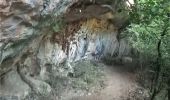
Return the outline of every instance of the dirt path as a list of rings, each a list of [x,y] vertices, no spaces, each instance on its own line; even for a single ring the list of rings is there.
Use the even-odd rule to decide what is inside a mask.
[[[106,87],[98,93],[96,93],[86,96],[82,96],[73,98],[72,100],[127,100],[129,92],[135,89],[136,86],[135,79],[134,75],[132,73],[128,73],[127,71],[122,70],[123,68],[120,69],[120,67],[116,67],[106,66],[105,71],[106,79],[105,83],[106,81]]]

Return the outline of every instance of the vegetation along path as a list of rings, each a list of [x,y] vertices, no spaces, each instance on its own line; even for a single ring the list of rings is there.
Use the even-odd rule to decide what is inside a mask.
[[[123,68],[118,66],[117,67],[109,66],[105,66],[104,71],[106,78],[105,84],[106,84],[105,88],[100,91],[97,93],[93,93],[89,95],[85,96],[81,96],[72,98],[72,100],[133,100],[131,99],[130,98],[130,93],[135,90],[136,90],[138,86],[136,82],[135,81],[136,79],[134,74],[127,71]]]

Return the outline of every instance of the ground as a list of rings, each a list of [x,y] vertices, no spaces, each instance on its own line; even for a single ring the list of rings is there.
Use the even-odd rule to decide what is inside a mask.
[[[105,88],[100,91],[97,93],[90,94],[86,96],[81,96],[72,98],[72,100],[127,100],[129,96],[129,93],[134,90],[137,86],[137,83],[135,81],[135,75],[131,73],[125,71],[119,70],[123,68],[118,68],[121,66],[114,67],[116,66],[105,66],[104,69],[104,73],[106,77],[106,79],[105,84],[106,84]]]
[[[86,62],[80,62],[77,67],[75,76],[77,78],[72,78],[68,79],[64,78],[54,78],[52,84],[50,84],[52,89],[56,90],[54,94],[59,94],[59,95],[55,97],[56,100],[147,100],[149,99],[145,99],[148,95],[147,91],[141,87],[140,86],[136,81],[137,80],[135,72],[132,72],[128,71],[129,67],[121,66],[109,65],[109,66],[102,63],[93,63],[93,64],[88,61],[84,61]],[[72,82],[69,80],[74,80],[74,82],[70,83]],[[31,99],[23,99],[26,100],[33,100]],[[48,100],[53,100],[54,98],[52,99]],[[35,99],[38,100],[40,99]],[[45,100],[47,99],[42,99]]]

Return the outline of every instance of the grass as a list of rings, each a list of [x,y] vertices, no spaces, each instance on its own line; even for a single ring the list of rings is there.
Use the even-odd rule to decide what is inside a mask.
[[[78,88],[82,89],[91,90],[92,86],[93,88],[96,87],[101,87],[101,83],[103,78],[102,78],[104,75],[102,71],[102,66],[100,65],[95,64],[90,61],[80,61],[82,62],[77,62],[74,67],[74,71],[72,79],[72,84],[73,88]]]

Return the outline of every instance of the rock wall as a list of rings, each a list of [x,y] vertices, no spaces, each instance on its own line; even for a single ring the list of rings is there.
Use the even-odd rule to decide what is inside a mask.
[[[32,52],[34,56],[38,53],[38,59],[40,59],[41,64],[44,65],[49,62],[55,65],[62,63],[66,60],[70,62],[79,60],[83,58],[98,59],[102,57],[111,56],[120,56],[129,54],[128,46],[126,40],[122,39],[123,40],[117,38],[121,27],[125,23],[127,19],[123,15],[118,18],[119,13],[117,13],[108,5],[104,5],[98,4],[90,4],[85,1],[80,1],[80,3],[77,0],[68,0],[64,1],[56,0],[45,1],[41,0],[36,1],[32,0],[10,0],[8,1],[4,0],[0,2],[0,14],[1,12],[0,20],[1,24],[0,33],[0,63],[10,59],[12,57],[17,57],[20,53],[20,51],[26,52]],[[39,30],[35,30],[37,25],[41,25],[39,24],[39,20],[42,16],[46,16],[51,14],[55,15],[52,17],[56,20],[55,16],[59,16],[65,12],[64,19],[67,23],[61,31],[55,32],[45,27],[40,28]],[[30,50],[23,51],[26,45]],[[86,3],[89,5],[81,5],[79,3],[86,4]],[[36,40],[36,43],[31,42]],[[119,24],[116,20],[120,21]],[[68,11],[67,9],[70,7]]]
[[[72,72],[73,70],[72,66],[69,66],[71,62],[76,62],[83,59],[99,60],[103,58],[109,58],[128,56],[130,55],[130,47],[125,39],[118,40],[117,37],[118,31],[116,27],[112,24],[111,24],[106,20],[101,20],[94,18],[93,18],[86,21],[82,21],[72,24],[68,24],[66,28],[60,32],[52,33],[54,34],[49,34],[43,38],[38,52],[37,57],[39,60],[41,68],[41,73],[42,77],[46,76],[48,75],[44,75],[46,71],[50,65],[51,69],[56,69],[62,72],[66,69],[61,67],[56,67],[64,63],[68,64],[68,71],[65,73],[65,77],[69,71]],[[75,30],[72,33],[71,30]],[[65,36],[65,38],[61,37]]]
[[[22,66],[21,70],[24,75],[41,91],[40,83],[45,84],[43,80],[47,80],[49,78],[49,74],[52,70],[54,73],[52,74],[67,76],[68,73],[74,73],[73,67],[71,63],[84,59],[92,59],[99,60],[106,57],[117,57],[128,56],[130,53],[130,47],[125,39],[118,39],[119,32],[122,27],[126,22],[127,18],[123,16],[116,16],[121,15],[112,9],[108,5],[104,5],[100,1],[97,5],[93,2],[86,0],[89,2],[78,0],[14,0],[1,0],[0,3],[0,75],[1,81],[8,82],[9,84],[0,84],[0,86],[7,87],[14,86],[8,81],[12,80],[5,75],[7,74],[11,75],[18,65]],[[54,15],[51,17],[54,19],[60,18],[58,16],[63,16],[65,22],[66,22],[61,30],[54,31],[45,27],[41,27],[40,29],[36,29],[42,16]],[[3,93],[3,91],[8,90],[0,87],[0,93]],[[21,81],[22,77],[16,76],[16,79]],[[45,85],[48,87],[48,92],[51,90],[48,84]],[[67,68],[60,66],[65,63]],[[29,86],[25,86],[27,90]],[[16,89],[19,87],[16,85]]]
[[[48,84],[44,82],[39,79],[29,77],[32,76],[38,76],[41,70],[37,56],[36,58],[37,47],[40,43],[42,38],[42,34],[45,33],[44,29],[36,30],[35,28],[39,23],[40,20],[42,16],[47,16],[55,12],[55,16],[58,16],[65,12],[67,8],[77,1],[78,0],[0,0],[0,96],[4,96],[8,95],[15,96],[24,97],[29,94],[30,89],[29,85],[24,81],[21,79],[23,78],[16,70],[17,65],[16,62],[21,64],[22,66],[21,70],[26,79],[31,80],[31,84],[33,84],[37,91],[38,91],[42,94],[44,91],[42,87],[43,86],[47,87],[47,92],[48,94],[51,90],[51,89]],[[57,12],[54,11],[57,10]]]

